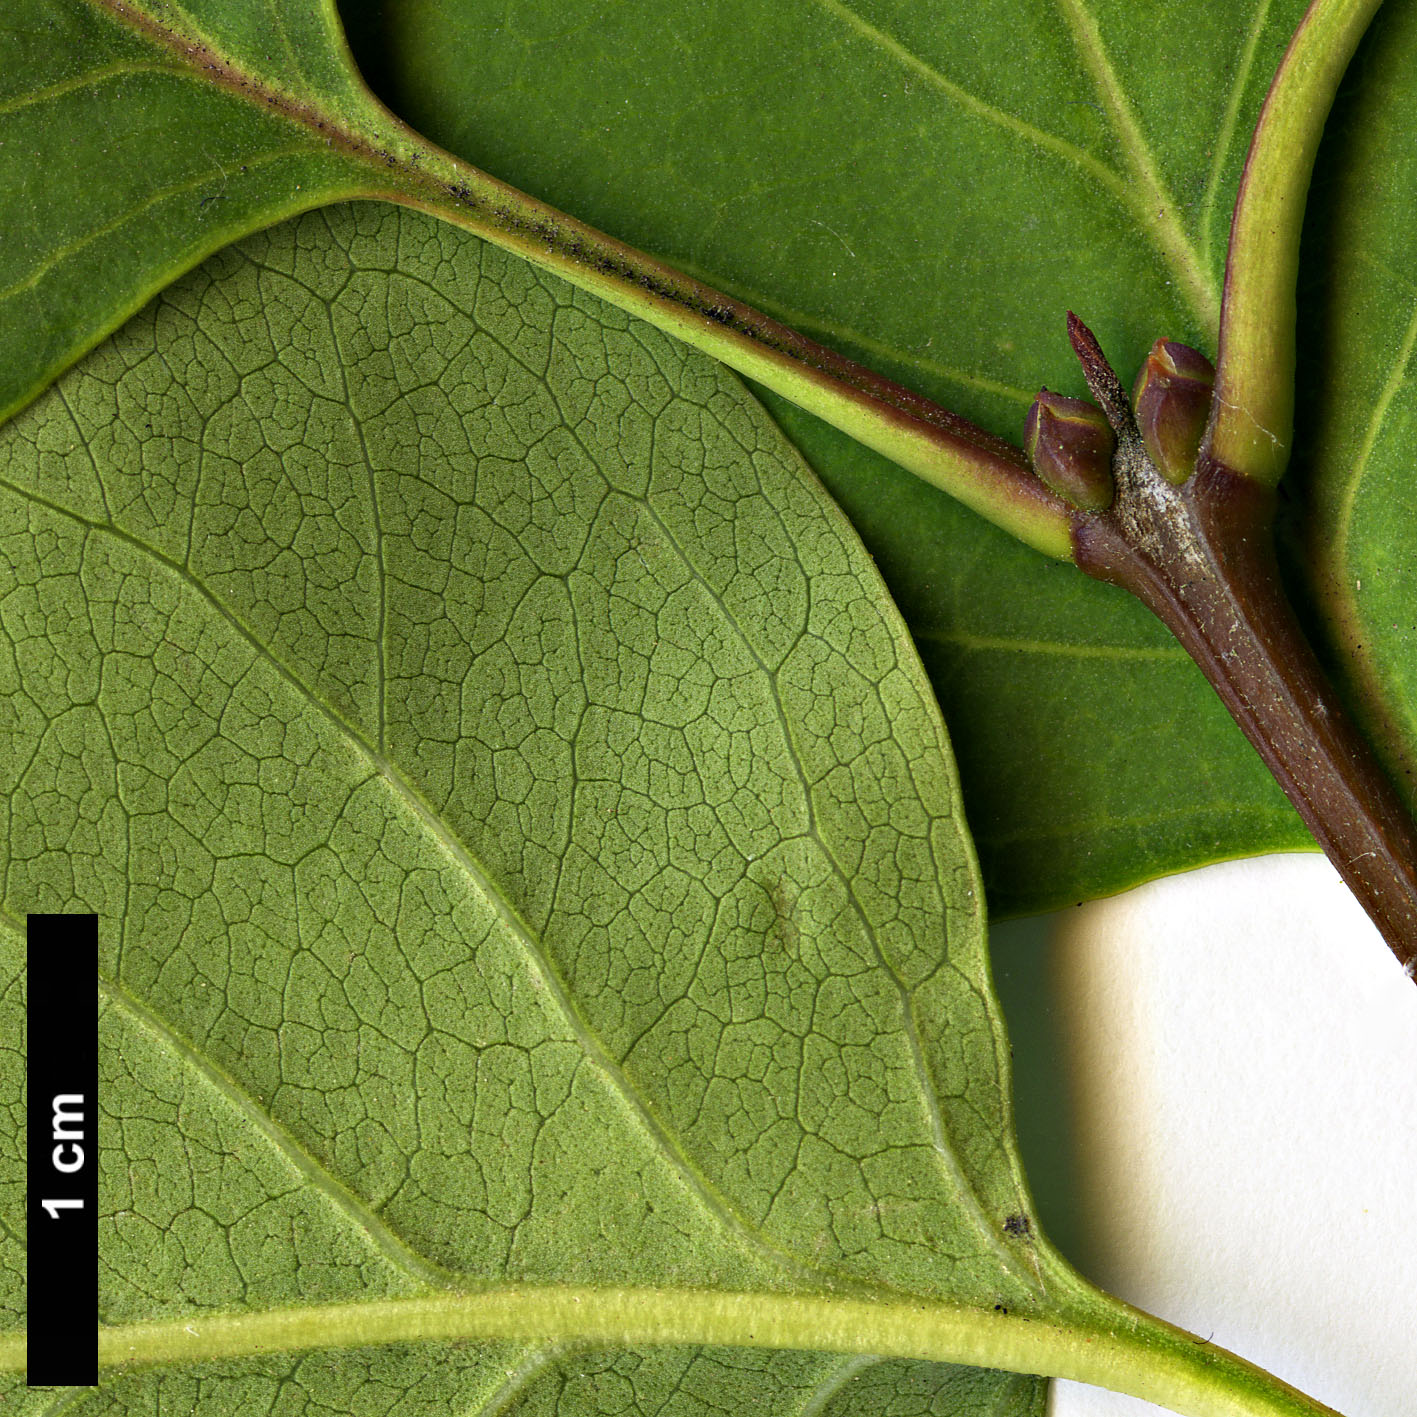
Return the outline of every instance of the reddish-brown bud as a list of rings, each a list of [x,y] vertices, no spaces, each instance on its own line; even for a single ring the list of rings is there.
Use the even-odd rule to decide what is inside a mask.
[[[1088,511],[1102,511],[1111,503],[1114,493],[1111,467],[1116,437],[1100,409],[1087,402],[1042,390],[1031,405],[1025,425],[1024,448],[1037,475],[1053,492],[1073,506]]]
[[[1215,372],[1213,365],[1202,353],[1175,341],[1162,339],[1155,343],[1138,377],[1133,398],[1138,427],[1151,460],[1164,477],[1177,485],[1186,481],[1193,471],[1210,412]]]

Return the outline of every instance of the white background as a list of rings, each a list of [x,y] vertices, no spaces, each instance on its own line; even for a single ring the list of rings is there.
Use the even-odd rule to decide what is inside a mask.
[[[1041,1222],[1082,1273],[1125,1299],[1249,1358],[1349,1417],[1408,1417],[1417,1407],[1417,986],[1408,978],[1322,856],[1270,856],[1208,868],[1048,918],[997,926],[991,934],[994,967],[1014,1046],[1019,1131]],[[1057,1383],[1052,1417],[1140,1417],[1162,1409],[1077,1384]]]

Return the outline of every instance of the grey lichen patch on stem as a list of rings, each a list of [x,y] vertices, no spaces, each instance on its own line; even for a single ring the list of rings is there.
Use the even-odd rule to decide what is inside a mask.
[[[1202,451],[1191,477],[1176,485],[1153,465],[1119,383],[1091,332],[1070,314],[1069,331],[1094,396],[1112,421],[1119,442],[1112,467],[1117,496],[1105,511],[1073,516],[1075,560],[1088,574],[1130,590],[1169,627],[1203,672],[1410,975],[1417,960],[1417,827],[1352,721],[1304,636],[1282,586],[1271,539],[1273,495],[1269,488]]]
[[[1165,554],[1164,548],[1172,547],[1189,567],[1198,568],[1204,560],[1176,490],[1151,462],[1125,392],[1090,329],[1070,310],[1067,316],[1069,338],[1081,363],[1089,388],[1111,423],[1116,439],[1112,470],[1116,492],[1109,512],[1124,536],[1145,555]]]

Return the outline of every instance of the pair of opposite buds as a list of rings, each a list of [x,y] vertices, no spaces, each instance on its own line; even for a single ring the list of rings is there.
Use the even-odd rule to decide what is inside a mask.
[[[1193,472],[1211,407],[1215,370],[1209,359],[1196,350],[1172,340],[1158,339],[1137,378],[1132,400],[1137,426],[1149,457],[1159,472],[1174,484],[1184,483]],[[1034,399],[1025,424],[1024,448],[1037,475],[1055,494],[1082,511],[1101,512],[1111,504],[1114,494],[1112,464],[1117,438],[1104,413],[1092,403],[1044,390]]]

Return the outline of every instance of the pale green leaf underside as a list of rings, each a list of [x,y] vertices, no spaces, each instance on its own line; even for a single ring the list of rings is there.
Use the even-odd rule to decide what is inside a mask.
[[[3,524],[4,908],[15,927],[28,909],[94,908],[103,916],[103,1310],[106,1323],[399,1295],[496,1280],[914,1296],[1027,1313],[1046,1310],[1050,1259],[1004,1223],[1027,1207],[1009,1132],[1005,1050],[984,964],[979,893],[943,726],[910,642],[848,525],[730,374],[555,280],[431,220],[366,206],[305,218],[221,255],[163,296],[10,425],[0,449]],[[815,1357],[670,1350],[575,1359],[501,1346],[440,1363],[401,1349],[118,1377],[76,1411],[144,1409],[158,1400],[220,1414],[287,1383],[342,1411],[365,1382],[405,1394],[396,1410],[522,1411],[703,1411],[705,1401],[772,1412],[868,1412],[897,1390],[905,1412],[1035,1411],[1039,1384],[960,1370]],[[19,1234],[18,1173],[10,1169],[4,1220]]]
[[[511,1417],[623,1417],[628,1412],[668,1417],[708,1417],[737,1410],[822,1417],[997,1417],[1017,1412],[1042,1413],[1038,1380],[1015,1375],[982,1375],[967,1369],[802,1353],[686,1348],[629,1353],[591,1349],[527,1351],[518,1347],[434,1343],[354,1351],[334,1363],[326,1352],[268,1361],[227,1361],[192,1370],[129,1377],[120,1391],[95,1395],[62,1411],[82,1414],[233,1411],[336,1411],[349,1417]],[[16,1389],[10,1395],[13,1410],[23,1417],[57,1417],[54,1391]]]

